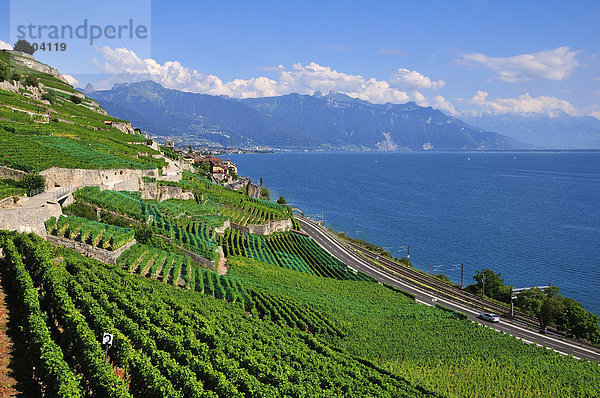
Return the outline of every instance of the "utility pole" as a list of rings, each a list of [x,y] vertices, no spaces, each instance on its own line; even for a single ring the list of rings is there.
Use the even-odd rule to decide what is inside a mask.
[[[485,297],[485,273],[483,273],[482,276],[482,297]]]
[[[514,291],[512,287],[511,286],[510,301],[510,314],[511,318],[514,318],[514,299],[517,297],[515,296],[514,295]]]

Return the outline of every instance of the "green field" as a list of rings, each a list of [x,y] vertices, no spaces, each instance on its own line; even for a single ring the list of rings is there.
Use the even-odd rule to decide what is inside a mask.
[[[419,304],[403,295],[375,283],[337,280],[310,275],[243,258],[229,258],[230,274],[245,285],[271,293],[281,294],[312,306],[321,311],[346,335],[344,339],[324,338],[329,342],[350,353],[370,360],[397,375],[449,396],[505,396],[509,397],[532,396],[555,397],[575,396],[586,397],[600,395],[600,368],[597,364],[560,355],[544,348],[525,344],[513,336],[505,335],[491,329],[456,316],[451,312]]]

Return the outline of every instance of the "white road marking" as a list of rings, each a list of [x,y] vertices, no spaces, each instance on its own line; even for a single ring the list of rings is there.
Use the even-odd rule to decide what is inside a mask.
[[[366,268],[379,275],[389,280],[392,280],[400,285],[404,286],[420,293],[421,294],[431,298],[435,298],[439,302],[459,308],[465,312],[476,315],[479,313],[472,309],[467,308],[460,305],[434,296],[430,293],[425,292],[420,289],[408,284],[380,271],[347,249],[318,227],[307,221],[301,220],[305,224],[309,225],[314,230],[322,237],[339,250],[345,253]],[[598,352],[583,347],[577,346],[565,341],[555,339],[551,337],[539,335],[541,336],[536,335],[539,339],[561,344],[596,355],[598,355]],[[534,332],[516,325],[512,324],[509,327],[516,329],[529,334],[534,334]],[[431,304],[418,300],[420,303],[432,306]],[[555,351],[565,355],[568,355],[555,349],[551,348]],[[501,330],[494,328],[496,330],[501,331]],[[335,257],[333,253],[330,254]]]

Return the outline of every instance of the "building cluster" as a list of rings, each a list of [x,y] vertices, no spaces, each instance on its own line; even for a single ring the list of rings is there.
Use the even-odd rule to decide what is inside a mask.
[[[197,167],[199,166],[206,165],[214,180],[224,183],[232,183],[238,179],[237,172],[237,165],[228,159],[223,161],[220,157],[207,156],[191,151],[184,152],[183,150],[174,147],[174,142],[170,139],[166,141],[166,147],[171,149],[185,160]]]

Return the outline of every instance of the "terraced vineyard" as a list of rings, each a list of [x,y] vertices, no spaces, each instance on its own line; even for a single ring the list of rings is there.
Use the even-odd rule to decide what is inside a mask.
[[[152,200],[142,200],[139,193],[111,191],[107,190],[101,191],[96,187],[86,187],[75,192],[74,196],[79,201],[95,205],[108,210],[114,211],[147,223],[155,233],[171,239],[181,246],[209,260],[218,260],[218,255],[215,234],[215,228],[223,224],[224,218],[208,214],[204,216],[199,214],[210,212],[210,207],[197,204],[193,201],[169,201],[159,202]]]
[[[359,357],[371,360],[393,373],[445,395],[456,397],[518,397],[529,396],[552,397],[577,397],[600,396],[600,366],[596,363],[572,358],[532,344],[526,344],[516,338],[462,318],[462,314],[416,303],[414,299],[374,283],[338,280],[302,273],[241,257],[229,258],[230,274],[248,289],[262,289],[268,293],[284,295],[317,309],[339,328],[344,335],[343,339],[323,336],[328,342]]]
[[[15,61],[18,55],[4,53],[0,54],[0,66],[9,68],[37,82],[37,87],[27,86],[18,93],[0,90],[0,164],[26,171],[40,171],[54,166],[70,168],[104,169],[115,168],[154,169],[166,165],[164,159],[157,159],[147,156],[159,153],[145,145],[146,138],[138,134],[126,134],[115,128],[106,125],[104,121],[120,121],[119,119],[100,113],[97,105],[92,106],[92,101],[84,97],[80,105],[72,102],[70,93],[81,95],[69,85],[53,76],[27,68]],[[46,103],[40,100],[34,94],[43,93]]]
[[[195,192],[196,197],[200,198],[205,203],[219,204],[223,206],[219,213],[237,224],[244,226],[251,224],[263,224],[273,221],[291,219],[295,227],[297,225],[294,221],[292,211],[287,207],[271,202],[248,197],[241,192],[231,190],[209,182],[194,175],[189,173],[184,173],[180,186]]]
[[[165,283],[189,288],[194,286],[195,272],[188,257],[154,248],[154,247],[141,244],[136,244],[123,253],[119,258],[117,262],[124,269],[130,273],[151,278],[160,280]]]
[[[234,278],[221,275],[191,263],[189,258],[141,244],[136,244],[121,255],[116,263],[124,270],[131,274],[135,274],[194,291],[232,303],[236,303],[247,312],[256,317],[269,319],[275,322],[283,322],[288,326],[313,333],[325,333],[340,337],[344,334],[322,315],[297,301],[281,296],[246,288]]]
[[[54,261],[52,247],[38,239],[14,234],[2,234],[0,244],[6,254],[4,266],[18,297],[28,299],[22,302],[23,328],[35,366],[35,375],[47,396],[80,397],[89,395],[109,397],[207,397],[226,396],[247,397],[320,396],[427,396],[428,392],[364,360],[360,360],[323,342],[319,337],[288,326],[282,317],[275,322],[248,316],[238,303],[166,285],[149,279],[132,276],[116,267],[106,266],[64,249],[61,263]],[[105,332],[115,335],[106,363],[100,340]],[[44,284],[44,300],[39,299],[37,287]],[[270,301],[274,312],[280,302]]]
[[[62,216],[57,219],[54,216],[45,223],[47,233],[60,237],[84,243],[104,249],[111,250],[116,250],[134,239],[134,233],[133,229],[119,227],[98,222],[75,216]]]
[[[269,236],[264,236],[242,233],[234,229],[228,229],[221,241],[226,256],[243,256],[286,268],[320,276],[343,280],[376,281],[363,273],[353,271],[344,264],[329,254],[312,239],[292,232],[276,233]]]
[[[141,221],[145,221],[144,213],[145,211],[139,193],[129,192],[125,192],[106,190],[101,191],[98,187],[85,187],[74,192],[74,198],[78,201],[84,202],[134,218]]]

